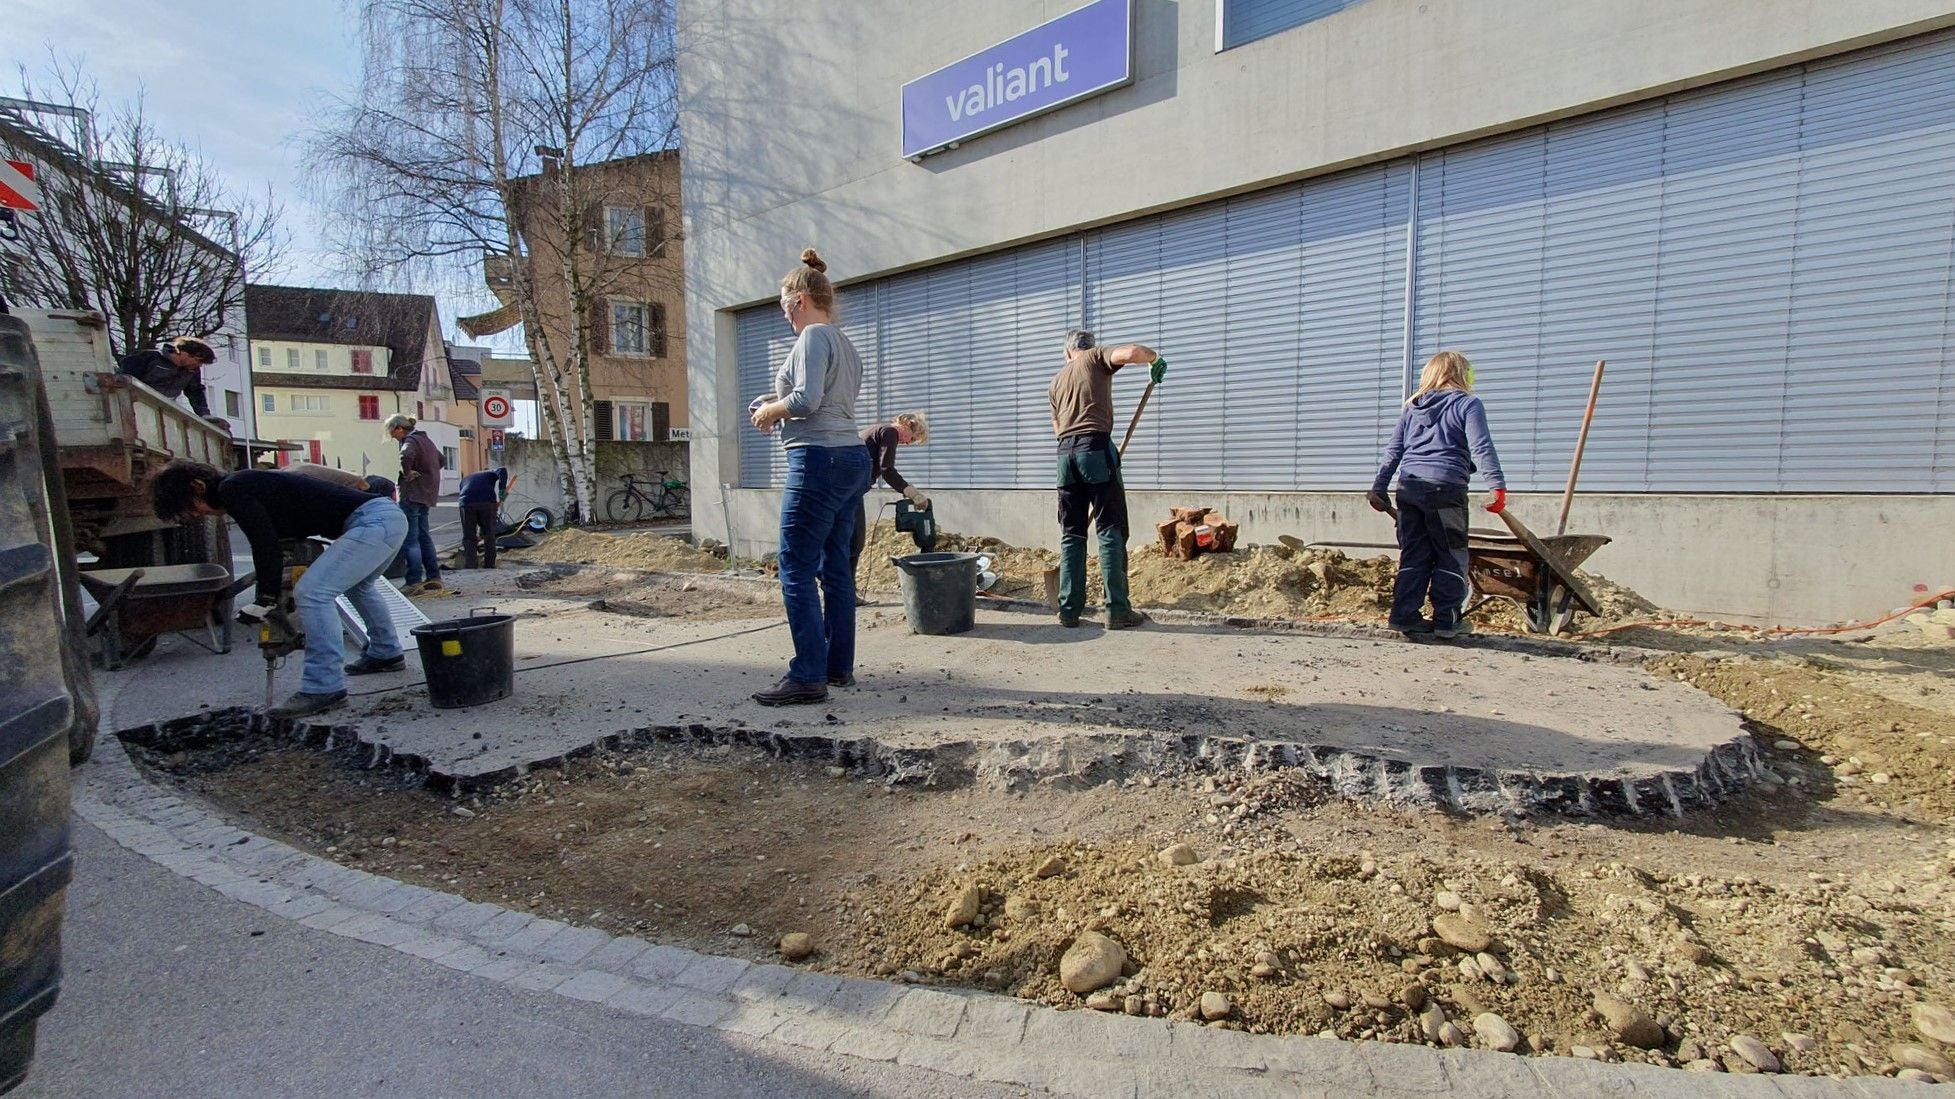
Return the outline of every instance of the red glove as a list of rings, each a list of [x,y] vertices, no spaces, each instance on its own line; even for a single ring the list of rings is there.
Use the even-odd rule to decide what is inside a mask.
[[[1492,492],[1492,501],[1486,507],[1486,512],[1498,514],[1505,510],[1507,498],[1507,491],[1503,488],[1494,488]]]

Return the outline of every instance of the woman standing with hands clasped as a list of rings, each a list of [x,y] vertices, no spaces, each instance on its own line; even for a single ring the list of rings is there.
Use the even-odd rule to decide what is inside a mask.
[[[769,433],[779,424],[788,463],[781,508],[778,565],[784,603],[795,651],[786,676],[773,688],[753,694],[754,701],[771,706],[816,703],[827,699],[827,687],[853,685],[856,604],[850,550],[871,476],[869,454],[857,432],[854,412],[863,369],[856,349],[834,323],[834,293],[823,262],[812,248],[781,282],[780,307],[798,337],[776,376],[772,399],[757,399],[750,416],[754,428]]]
[[[1374,511],[1391,510],[1385,493],[1395,472],[1398,476],[1397,541],[1401,550],[1389,625],[1409,636],[1429,634],[1448,640],[1472,631],[1461,615],[1467,595],[1468,477],[1478,468],[1493,491],[1488,511],[1499,514],[1506,505],[1505,483],[1480,399],[1472,394],[1473,367],[1461,353],[1445,350],[1433,356],[1423,368],[1418,389],[1407,402],[1367,499]],[[1422,613],[1429,596],[1434,614],[1429,622]]]

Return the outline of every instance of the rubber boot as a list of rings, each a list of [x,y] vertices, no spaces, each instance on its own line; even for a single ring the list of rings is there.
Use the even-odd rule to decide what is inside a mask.
[[[1125,535],[1117,530],[1103,530],[1098,532],[1098,556],[1106,598],[1105,605],[1109,622],[1133,617],[1129,596],[1129,582],[1127,572],[1127,548]]]
[[[1075,625],[1085,605],[1087,572],[1086,541],[1084,535],[1062,535],[1060,552],[1058,613],[1062,624]]]

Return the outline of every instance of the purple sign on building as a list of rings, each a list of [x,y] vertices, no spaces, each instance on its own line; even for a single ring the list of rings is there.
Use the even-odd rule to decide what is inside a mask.
[[[1132,0],[1099,0],[905,84],[901,90],[903,156],[914,158],[941,151],[947,146],[1132,82]]]

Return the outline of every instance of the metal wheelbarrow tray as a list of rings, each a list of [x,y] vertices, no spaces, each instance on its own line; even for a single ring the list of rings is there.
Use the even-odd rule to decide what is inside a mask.
[[[96,639],[103,666],[112,671],[148,653],[162,634],[178,632],[215,654],[231,651],[230,604],[238,589],[228,569],[218,564],[204,563],[78,572],[79,581],[99,605],[86,624],[86,634]]]

